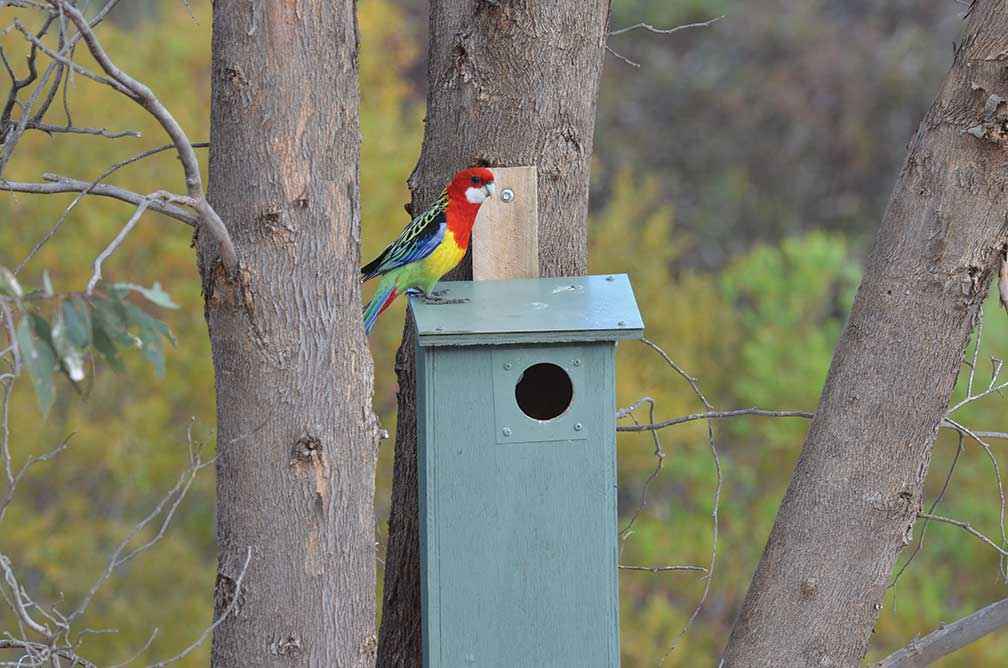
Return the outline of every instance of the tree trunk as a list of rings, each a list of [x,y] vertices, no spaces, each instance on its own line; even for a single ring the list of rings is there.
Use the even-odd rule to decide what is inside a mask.
[[[219,571],[215,591],[216,617],[229,609],[248,548],[251,556],[234,611],[213,632],[214,666],[363,666],[372,664],[375,650],[375,534],[373,500],[378,425],[371,411],[372,363],[361,325],[359,277],[359,135],[356,19],[353,0],[241,2],[218,0],[214,4],[210,197],[235,241],[242,264],[240,286],[226,279],[206,240],[200,242],[206,309],[216,372],[219,459],[217,465]]]
[[[508,166],[534,165],[538,167],[540,270],[542,276],[582,275],[586,270],[589,178],[599,78],[603,64],[609,12],[609,0],[536,2],[529,0],[459,2],[432,0],[428,62],[428,117],[420,159],[409,181],[413,197],[412,211],[420,211],[431,202],[455,171],[469,165]],[[420,666],[421,644],[414,354],[409,322],[396,361],[399,390],[394,475],[378,666]],[[471,278],[471,265],[467,260],[451,278]]]
[[[724,654],[724,666],[856,666],[865,654],[897,553],[910,542],[913,523],[920,508],[930,453],[963,360],[963,352],[1006,239],[1008,112],[998,96],[1008,97],[1008,3],[1004,0],[979,0],[973,7],[952,68],[916,134],[870,254],[849,321],[839,341],[821,399],[794,474]]]

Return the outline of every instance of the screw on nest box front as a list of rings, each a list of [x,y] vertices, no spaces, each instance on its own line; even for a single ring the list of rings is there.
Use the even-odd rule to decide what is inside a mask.
[[[514,195],[479,214],[510,217],[521,234],[488,237],[478,221],[473,245],[476,277],[497,279],[442,283],[458,303],[435,305],[413,299],[417,346],[417,411],[424,666],[554,666],[609,667],[619,665],[615,425],[615,342],[641,336],[644,327],[626,275],[537,279],[537,244],[529,241],[529,226],[535,226],[534,169],[495,170],[500,192],[509,189]],[[524,248],[518,266],[495,248],[499,239],[507,248]],[[522,203],[519,214],[506,211],[507,206]]]

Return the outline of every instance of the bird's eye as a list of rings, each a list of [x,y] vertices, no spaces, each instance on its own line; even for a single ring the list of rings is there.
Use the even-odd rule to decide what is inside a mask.
[[[470,181],[474,184],[479,185],[481,182],[481,178],[478,176],[472,176]]]

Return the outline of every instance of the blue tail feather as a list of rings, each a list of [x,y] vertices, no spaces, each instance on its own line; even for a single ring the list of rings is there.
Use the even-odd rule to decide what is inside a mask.
[[[370,334],[378,317],[394,300],[396,296],[396,289],[394,284],[381,284],[370,301],[363,309],[363,318],[365,333]]]

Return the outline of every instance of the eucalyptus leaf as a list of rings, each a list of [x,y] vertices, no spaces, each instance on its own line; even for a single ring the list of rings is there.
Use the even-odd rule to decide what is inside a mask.
[[[162,322],[153,317],[135,305],[125,301],[122,305],[129,324],[136,326],[141,343],[141,348],[146,358],[154,365],[157,376],[162,377],[165,371],[165,364],[163,339],[168,339],[174,344],[174,339],[169,328]]]
[[[77,348],[84,349],[92,342],[92,327],[90,311],[89,307],[81,297],[75,295],[62,302],[60,309],[69,339]]]
[[[43,415],[47,415],[54,402],[54,393],[53,372],[57,367],[56,357],[54,351],[46,341],[39,337],[30,317],[24,317],[19,324],[16,334],[18,346],[23,366],[28,372],[35,390],[37,400]]]
[[[125,367],[122,361],[119,357],[115,344],[110,340],[104,330],[97,326],[93,329],[93,343],[94,347],[102,356],[114,371],[119,372],[125,372]]]
[[[147,330],[142,330],[140,336],[142,343],[141,349],[148,360],[154,366],[155,372],[160,379],[165,376],[165,361],[164,346],[161,337]]]
[[[52,348],[53,345],[50,325],[45,318],[34,312],[28,314],[29,319],[30,318],[33,330],[37,337],[46,343]]]
[[[93,299],[93,326],[96,337],[99,330],[103,332],[107,340],[119,348],[130,348],[139,347],[140,342],[138,338],[129,334],[125,317],[124,303],[110,299],[97,297]]]
[[[168,340],[174,347],[176,344],[176,339],[167,324],[155,318],[142,309],[128,302],[123,302],[122,307],[127,320],[128,324],[135,325],[142,329],[148,329],[158,334]]]
[[[180,307],[172,301],[168,293],[164,291],[157,281],[149,289],[139,285],[128,283],[117,283],[110,286],[114,290],[131,290],[137,292],[150,302],[163,308],[176,309]]]
[[[52,336],[53,346],[67,374],[74,383],[84,380],[84,351],[75,345],[69,334],[69,332],[62,308],[55,315],[51,332]]]
[[[24,293],[17,279],[11,271],[5,267],[0,266],[0,292],[9,296],[20,298]]]

